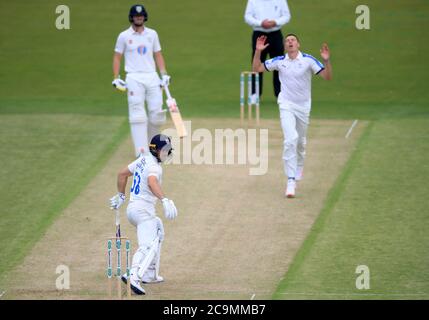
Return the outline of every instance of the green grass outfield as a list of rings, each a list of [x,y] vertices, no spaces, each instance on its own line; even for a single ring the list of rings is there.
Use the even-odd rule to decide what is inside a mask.
[[[428,250],[429,238],[429,221],[426,198],[428,189],[425,185],[429,174],[429,166],[426,160],[429,153],[429,119],[406,120],[383,120],[372,123],[362,137],[357,149],[329,195],[325,206],[285,277],[279,286],[274,297],[278,299],[352,298],[369,299],[429,299],[429,254]],[[370,290],[357,290],[355,283],[358,276],[355,272],[358,265],[367,265],[370,271]]]
[[[429,251],[427,201],[424,196],[429,190],[425,182],[427,175],[429,116],[428,66],[427,59],[429,28],[429,5],[426,0],[370,1],[371,31],[355,30],[355,8],[361,1],[333,1],[291,0],[292,21],[282,30],[300,35],[303,50],[317,57],[320,44],[325,41],[331,46],[334,78],[330,83],[317,78],[313,83],[313,117],[337,119],[366,119],[372,123],[333,189],[319,219],[278,290],[276,298],[291,297],[280,292],[311,293],[306,298],[329,298],[318,293],[341,293],[336,298],[354,298],[354,269],[357,263],[369,265],[372,277],[370,293],[399,293],[398,298],[407,298],[412,293],[428,297],[429,287],[427,275]],[[117,35],[128,26],[127,11],[135,1],[76,0],[68,1],[71,11],[71,31],[55,30],[55,7],[60,3],[52,0],[36,1],[0,1],[0,118],[1,148],[0,159],[2,175],[0,182],[0,240],[8,246],[0,246],[0,278],[21,260],[54,219],[72,200],[102,166],[116,146],[127,133],[125,96],[111,89],[111,67],[113,48]],[[148,25],[158,31],[172,82],[171,89],[182,108],[184,118],[201,117],[238,117],[239,73],[250,68],[250,30],[243,18],[246,1],[145,0],[150,17]],[[263,118],[275,118],[279,114],[272,94],[271,75],[267,75],[261,113]],[[330,272],[333,261],[336,267]]]
[[[0,115],[0,160],[2,164],[0,171],[1,176],[0,189],[1,198],[0,241],[4,244],[0,250],[0,277],[19,262],[60,212],[78,195],[81,190],[103,166],[116,147],[128,133],[127,123],[120,117],[77,115],[41,115],[22,114],[18,115]]]

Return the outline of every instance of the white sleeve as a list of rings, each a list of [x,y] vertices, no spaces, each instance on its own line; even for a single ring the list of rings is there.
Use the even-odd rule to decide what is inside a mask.
[[[159,181],[160,179],[161,174],[161,170],[159,166],[160,165],[158,165],[152,164],[154,165],[150,165],[147,170],[148,170],[148,177],[151,176],[155,176]]]
[[[255,18],[255,10],[254,5],[252,0],[248,0],[248,1],[245,12],[244,18],[246,23],[252,27],[257,27],[261,26],[262,23],[263,22]]]
[[[126,44],[125,37],[122,33],[118,36],[114,51],[118,53],[123,54],[125,51]]]
[[[319,61],[313,57],[311,59],[310,65],[312,70],[314,74],[318,74],[324,69],[324,65]]]
[[[289,8],[286,0],[282,0],[281,3],[281,10],[280,8],[281,13],[281,17],[277,19],[275,19],[276,23],[278,26],[282,26],[286,24],[290,21],[291,17]]]
[[[157,33],[156,31],[155,34],[153,45],[153,52],[157,52],[161,51],[161,47],[158,34]]]
[[[140,158],[137,159],[128,165],[128,170],[131,172],[129,173],[134,173],[136,168],[136,165],[140,162]]]
[[[284,56],[279,56],[265,61],[264,64],[265,68],[267,71],[271,71],[278,70],[278,65],[280,61],[284,59]]]

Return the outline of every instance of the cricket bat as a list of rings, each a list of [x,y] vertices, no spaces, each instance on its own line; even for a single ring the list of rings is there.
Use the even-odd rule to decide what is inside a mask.
[[[120,213],[119,209],[115,209],[115,218],[116,234],[116,239],[119,239],[119,241],[121,237],[120,222]]]
[[[179,138],[182,138],[187,136],[187,132],[178,107],[176,101],[171,95],[168,86],[164,86],[164,88],[167,98],[166,103],[168,107],[170,114],[172,120],[174,124],[178,134]]]

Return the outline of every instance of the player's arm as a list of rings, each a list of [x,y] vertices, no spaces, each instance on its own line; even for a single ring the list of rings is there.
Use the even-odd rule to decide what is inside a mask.
[[[267,37],[265,36],[261,36],[257,38],[257,40],[255,49],[255,53],[253,59],[252,67],[252,71],[257,72],[262,72],[266,71],[264,64],[261,61],[261,53],[269,44],[265,42]]]
[[[119,193],[125,194],[125,190],[128,178],[129,177],[133,174],[129,171],[129,170],[128,166],[119,171],[117,177],[117,188]]]
[[[154,53],[154,57],[159,71],[161,75],[167,74],[164,57],[163,56],[161,51],[158,51]]]
[[[275,25],[282,26],[286,24],[290,21],[291,17],[290,11],[288,5],[286,1],[283,1],[280,6],[281,16],[280,18],[273,20],[274,24],[273,28]]]
[[[112,85],[118,90],[122,92],[124,92],[128,89],[126,87],[126,83],[124,80],[120,79],[120,68],[122,56],[125,51],[126,47],[126,40],[122,32],[118,37],[116,43],[114,51],[113,62],[112,66],[113,72],[113,78]]]
[[[156,176],[149,176],[148,179],[148,185],[150,189],[155,196],[161,200],[165,197],[160,185]]]
[[[319,74],[323,79],[327,80],[331,80],[332,78],[332,66],[329,60],[324,60],[325,69],[320,72]]]
[[[319,74],[323,79],[327,80],[331,80],[332,78],[332,66],[330,62],[330,51],[327,44],[325,43],[324,42],[320,51],[323,61],[325,68]]]
[[[118,52],[115,52],[113,58],[113,77],[114,79],[118,78],[120,72],[120,68],[122,56],[122,54]]]
[[[163,208],[164,212],[166,218],[171,220],[175,218],[177,215],[177,209],[173,201],[168,199],[165,197],[160,185],[156,176],[152,175],[151,174],[148,178],[148,185],[153,194],[162,201]]]
[[[154,53],[154,57],[159,71],[161,75],[161,86],[167,86],[169,85],[170,77],[167,73],[166,69],[165,62],[164,58],[161,52],[162,51],[158,51]]]
[[[254,5],[252,1],[248,1],[245,11],[244,18],[245,22],[252,27],[259,27],[261,26],[265,28],[263,24],[264,21],[268,21],[266,20],[268,19],[262,20],[256,18],[257,14],[255,10],[255,9]]]
[[[117,176],[117,185],[118,193],[111,198],[110,199],[110,208],[113,209],[118,210],[124,203],[126,198],[125,195],[125,190],[127,182],[128,177],[132,175],[132,174],[126,166],[124,169],[120,170]]]
[[[112,85],[118,90],[122,92],[126,92],[126,83],[124,80],[120,79],[119,72],[120,74],[120,66],[121,62],[122,54],[118,52],[114,52],[113,63],[113,76],[114,80],[112,81]]]

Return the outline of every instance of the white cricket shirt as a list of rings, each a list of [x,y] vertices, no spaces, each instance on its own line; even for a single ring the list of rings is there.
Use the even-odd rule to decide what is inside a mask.
[[[318,74],[324,69],[324,65],[314,57],[305,53],[298,52],[297,58],[293,59],[289,58],[288,54],[267,60],[264,63],[266,70],[270,71],[277,70],[279,73],[279,79],[281,83],[281,90],[278,99],[279,105],[290,102],[301,106],[309,111],[311,107],[311,79],[313,74]]]
[[[140,33],[136,31],[131,27],[119,34],[114,51],[124,55],[125,63],[125,71],[128,73],[149,73],[156,72],[156,68],[153,53],[160,51],[161,49],[158,35],[156,31],[147,27]]]
[[[130,191],[130,201],[143,200],[151,203],[155,205],[157,198],[150,189],[148,185],[148,176],[155,176],[158,180],[160,185],[162,181],[162,168],[159,164],[157,160],[151,153],[146,153],[127,166],[129,170],[133,175],[133,182]]]
[[[288,23],[291,17],[287,2],[286,0],[248,0],[244,16],[245,22],[251,26],[253,30],[258,31],[267,32],[267,33],[279,30],[284,24]],[[264,19],[275,20],[277,25],[275,27],[268,29],[263,28],[261,25]]]

